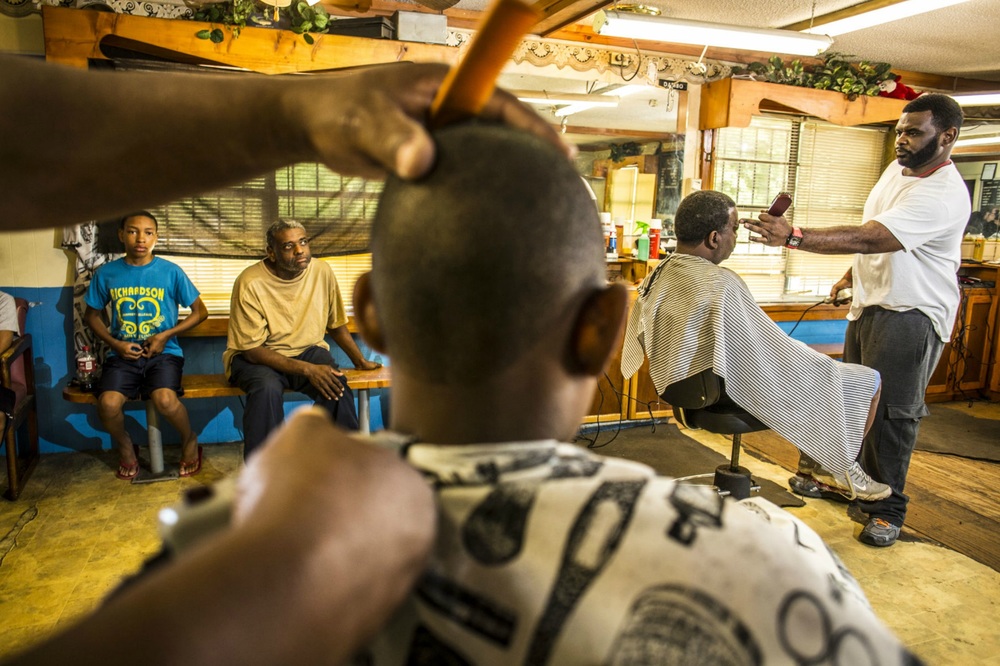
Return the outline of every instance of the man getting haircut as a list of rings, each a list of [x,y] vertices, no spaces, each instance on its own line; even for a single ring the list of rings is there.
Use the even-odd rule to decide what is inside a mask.
[[[374,439],[397,450],[434,485],[438,507],[438,540],[424,576],[404,607],[369,647],[372,664],[502,664],[639,663],[650,654],[687,664],[791,662],[788,650],[800,645],[819,646],[846,664],[861,650],[880,663],[902,664],[908,653],[874,616],[857,585],[813,531],[765,500],[725,501],[709,488],[678,484],[635,462],[597,456],[569,443],[618,344],[627,298],[623,287],[606,283],[602,235],[596,209],[570,161],[528,135],[488,125],[461,125],[438,132],[436,167],[420,182],[388,181],[372,228],[373,270],[355,286],[356,322],[367,341],[393,358],[393,409],[390,429]],[[795,644],[788,646],[786,628],[795,627]],[[852,637],[832,644],[830,635]]]

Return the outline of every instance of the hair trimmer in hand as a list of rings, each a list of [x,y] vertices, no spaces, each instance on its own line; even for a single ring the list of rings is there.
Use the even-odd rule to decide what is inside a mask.
[[[792,203],[792,198],[790,194],[786,193],[780,193],[775,198],[766,212],[769,215],[777,217],[782,216]]]
[[[853,291],[849,288],[845,288],[838,291],[835,296],[829,296],[823,300],[823,303],[827,304],[831,303],[838,306],[851,303],[853,299]]]

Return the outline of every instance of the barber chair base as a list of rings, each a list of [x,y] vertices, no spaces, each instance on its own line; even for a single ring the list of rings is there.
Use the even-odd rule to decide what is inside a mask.
[[[679,482],[686,482],[697,479],[713,477],[713,488],[723,497],[731,497],[736,500],[741,500],[750,497],[752,493],[760,491],[760,485],[754,481],[749,470],[741,466],[734,470],[728,462],[716,468],[715,472],[688,476],[674,479]]]

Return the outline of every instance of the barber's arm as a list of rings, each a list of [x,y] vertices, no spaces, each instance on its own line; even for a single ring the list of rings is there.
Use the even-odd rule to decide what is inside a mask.
[[[877,221],[871,220],[859,226],[845,225],[830,227],[801,229],[802,237],[797,249],[822,254],[851,254],[855,253],[868,254],[895,252],[903,249],[902,243],[883,225]],[[782,216],[773,216],[762,212],[757,220],[742,220],[743,225],[758,236],[751,236],[751,241],[758,242],[771,247],[780,247],[785,245],[793,231],[793,226]]]
[[[164,73],[93,72],[0,55],[0,143],[5,149],[0,165],[0,180],[5,186],[5,196],[0,199],[0,219],[38,228],[103,218],[246,180],[263,172],[301,161],[318,161],[341,173],[378,176],[392,170],[407,179],[425,174],[433,162],[434,146],[422,123],[448,68],[443,65],[401,63],[315,76],[253,76]],[[497,89],[481,116],[525,129],[571,152],[551,127],[510,94]],[[32,123],[23,124],[23,109],[32,109]],[[98,122],[66,123],[65,118],[90,118]],[[155,149],[156,159],[148,159],[150,148]]]
[[[307,410],[292,417],[249,462],[240,479],[233,527],[185,552],[173,563],[144,578],[79,623],[8,663],[17,665],[70,663],[106,666],[144,664],[343,664],[383,626],[421,572],[434,537],[435,511],[431,491],[415,471],[390,452],[352,439],[318,409]]]
[[[346,325],[334,328],[329,329],[328,332],[334,341],[347,355],[353,364],[355,368],[363,370],[373,370],[382,367],[382,363],[366,360],[358,347]]]

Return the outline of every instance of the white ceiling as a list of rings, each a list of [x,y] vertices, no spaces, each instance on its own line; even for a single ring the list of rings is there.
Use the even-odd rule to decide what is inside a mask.
[[[1000,90],[1000,0],[970,0],[961,4],[932,11],[916,17],[835,37],[832,50],[866,60],[888,62],[897,70],[975,79],[991,82],[983,85],[984,89]],[[658,7],[664,16],[765,28],[778,28],[859,4],[857,0],[643,0],[644,4]],[[676,124],[676,117],[667,92],[650,87],[649,92],[624,99],[618,109],[589,111],[571,116],[568,123],[572,126],[670,132]],[[558,72],[546,77],[504,74],[499,83],[506,88],[590,93],[587,83]],[[454,8],[481,11],[489,6],[491,0],[461,0]],[[571,138],[578,143],[594,142],[597,137],[583,135]],[[542,115],[551,114],[551,108],[535,106]],[[765,47],[757,59],[765,59],[768,55]],[[588,26],[592,20],[588,16],[579,22]],[[605,83],[589,83],[591,88],[599,88]],[[669,45],[657,45],[669,53]],[[617,142],[629,139],[621,136],[613,139]]]

